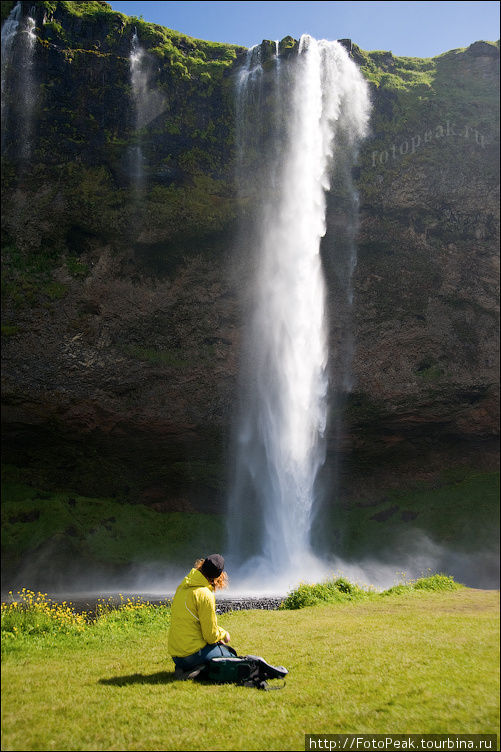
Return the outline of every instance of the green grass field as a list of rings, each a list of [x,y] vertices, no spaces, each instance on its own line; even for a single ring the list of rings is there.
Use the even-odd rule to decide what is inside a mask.
[[[304,608],[300,610],[234,612],[220,617],[220,623],[230,631],[237,652],[263,655],[269,662],[286,666],[290,672],[285,689],[273,693],[229,685],[214,685],[174,681],[173,665],[167,653],[168,610],[157,610],[155,618],[141,618],[141,612],[131,612],[131,619],[109,623],[68,634],[31,635],[29,639],[5,640],[2,680],[2,750],[304,750],[304,733],[374,732],[393,733],[499,733],[499,592],[465,589],[437,592],[412,590],[407,593]]]

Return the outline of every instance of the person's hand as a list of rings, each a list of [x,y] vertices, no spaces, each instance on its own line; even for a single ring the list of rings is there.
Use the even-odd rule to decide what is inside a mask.
[[[226,645],[227,644],[229,643],[231,638],[230,639],[230,635],[227,631],[224,638],[223,637],[223,641]]]

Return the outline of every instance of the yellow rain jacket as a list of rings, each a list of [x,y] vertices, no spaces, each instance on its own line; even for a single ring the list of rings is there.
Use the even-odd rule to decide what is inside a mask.
[[[224,639],[227,633],[217,625],[214,589],[205,576],[197,569],[192,569],[178,587],[173,599],[171,609],[171,621],[168,642],[168,651],[171,656],[180,657],[186,657],[197,652],[208,644],[214,644]]]

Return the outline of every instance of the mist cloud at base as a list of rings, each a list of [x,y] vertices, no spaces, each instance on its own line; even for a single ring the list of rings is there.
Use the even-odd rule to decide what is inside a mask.
[[[287,571],[276,573],[270,572],[266,562],[257,558],[237,567],[228,557],[226,566],[230,584],[228,589],[219,593],[217,597],[284,595],[302,582],[311,583],[320,582],[333,576],[340,576],[364,586],[386,589],[399,582],[439,572],[453,576],[456,581],[474,588],[499,588],[500,578],[498,550],[479,549],[466,552],[438,544],[420,530],[415,530],[398,543],[397,548],[387,549],[379,554],[353,559],[337,557],[320,558],[313,555],[306,556]],[[2,591],[24,587],[54,594],[61,593],[75,595],[84,594],[133,593],[160,597],[171,595],[192,566],[196,557],[180,559],[177,564],[157,562],[131,564],[119,571],[111,572],[86,562],[81,562],[69,556],[66,562],[60,552],[51,546],[24,563],[10,580],[3,580]],[[200,552],[201,557],[211,552]]]

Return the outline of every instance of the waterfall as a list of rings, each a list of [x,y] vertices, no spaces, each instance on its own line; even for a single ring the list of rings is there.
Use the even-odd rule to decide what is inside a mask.
[[[13,52],[13,44],[17,34],[22,13],[21,3],[17,2],[2,26],[1,35],[1,115],[2,137],[2,144],[4,139],[4,131],[6,126],[8,115],[7,90],[7,76],[12,64]]]
[[[144,61],[145,53],[139,42],[137,31],[135,29],[132,39],[130,57],[130,73],[135,115],[135,128],[138,135],[138,141],[131,151],[131,176],[136,198],[139,199],[143,191],[144,185],[144,160],[140,134],[139,132],[145,121],[144,114],[144,104],[147,97],[148,89],[148,78],[144,66]]]
[[[154,80],[154,60],[141,45],[136,28],[132,36],[129,60],[134,117],[135,144],[129,151],[130,156],[129,167],[132,185],[135,195],[135,201],[138,207],[145,188],[148,147],[146,139],[146,127],[165,110],[167,104],[165,94],[151,85]]]
[[[1,36],[1,87],[2,103],[1,118],[2,140],[2,152],[10,139],[16,142],[15,152],[23,160],[28,160],[31,155],[33,135],[33,113],[36,95],[33,71],[33,62],[36,39],[34,19],[30,16],[22,17],[22,6],[19,1],[11,11],[2,27]]]
[[[269,56],[262,62],[263,46],[251,48],[238,75],[236,96],[238,181],[241,205],[257,204],[257,210],[243,220],[243,246],[254,272],[244,305],[246,325],[243,339],[240,381],[240,406],[235,433],[235,466],[229,495],[229,531],[230,557],[244,574],[258,567],[274,576],[291,572],[303,577],[315,562],[310,543],[310,528],[317,492],[317,476],[325,458],[329,353],[325,282],[319,247],[326,232],[326,198],[338,157],[341,163],[356,154],[356,146],[367,132],[370,106],[367,83],[343,46],[339,42],[318,41],[306,35],[301,38],[297,54]],[[351,299],[352,257],[344,283],[346,298]],[[356,199],[352,184],[346,188]]]

